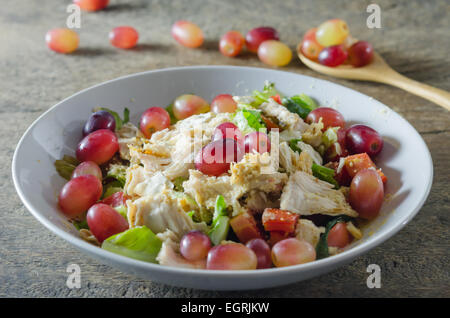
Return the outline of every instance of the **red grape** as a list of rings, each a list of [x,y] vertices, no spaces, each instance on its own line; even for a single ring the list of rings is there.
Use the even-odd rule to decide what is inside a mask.
[[[356,67],[360,67],[369,64],[373,59],[373,48],[371,44],[365,41],[358,41],[351,46],[348,51],[348,56],[350,64]]]
[[[346,145],[352,154],[362,153],[366,153],[372,157],[377,155],[382,150],[383,146],[383,140],[380,135],[377,131],[367,126],[357,124],[359,125],[354,125],[347,129],[346,138]]]
[[[323,48],[323,46],[318,43],[316,39],[316,32],[317,28],[314,28],[307,31],[304,36],[303,39],[301,46],[301,50],[304,55],[308,58],[316,61],[320,52]]]
[[[260,44],[257,53],[260,60],[266,64],[273,66],[283,66],[288,65],[292,58],[292,52],[290,48],[282,42],[275,40],[267,40]]]
[[[316,32],[316,36],[317,40],[321,45],[326,47],[336,45],[342,44],[348,35],[349,33],[349,29],[345,21],[338,19],[333,19],[325,22],[319,26]]]
[[[354,177],[350,185],[349,200],[352,207],[358,212],[360,217],[366,219],[372,219],[377,216],[382,206],[384,194],[384,187],[380,176],[376,170],[372,169],[365,169],[358,172]]]
[[[102,199],[100,203],[103,203],[108,205],[112,207],[117,207],[126,205],[127,196],[121,191],[120,191],[112,194],[106,198]]]
[[[241,160],[243,155],[242,151],[235,141],[232,139],[222,139],[213,141],[201,149],[195,158],[195,168],[205,174],[212,176],[218,176],[228,171],[230,167],[230,162],[237,162]]]
[[[261,43],[267,40],[279,40],[279,36],[277,31],[274,28],[270,27],[258,27],[251,30],[246,34],[246,39],[245,37],[247,49],[251,52],[256,53]]]
[[[329,232],[327,239],[328,246],[343,248],[349,244],[351,240],[351,238],[346,226],[346,224],[342,222],[338,222],[337,224],[333,226]]]
[[[108,5],[109,1],[110,0],[74,0],[73,2],[79,6],[82,10],[91,11],[96,11],[100,10],[104,8]]]
[[[66,29],[62,28],[63,29],[53,29],[47,32],[45,38],[47,44],[50,49],[56,52],[61,53],[68,54],[66,53],[71,53],[77,49],[79,43],[79,39],[78,34],[74,31],[70,29]]]
[[[271,144],[268,135],[263,132],[261,132],[255,131],[248,134],[245,137],[244,143],[245,147],[245,153],[252,153],[255,151],[261,154],[266,152],[270,152],[271,148]]]
[[[211,105],[211,111],[215,113],[233,113],[235,112],[237,108],[237,104],[233,99],[232,95],[226,94],[222,94],[217,96],[212,100]]]
[[[332,46],[324,48],[319,54],[318,57],[318,61],[322,64],[330,67],[334,67],[339,65],[343,63],[347,58],[348,54],[340,45],[335,45],[337,46]]]
[[[208,253],[212,246],[210,238],[205,234],[199,231],[190,231],[181,238],[180,245],[180,252],[187,260],[194,261],[206,259]]]
[[[306,120],[307,123],[318,123],[321,117],[322,118],[322,122],[324,126],[323,131],[330,127],[345,127],[345,122],[344,118],[341,113],[336,110],[332,108],[326,107],[319,107],[310,112],[307,117]]]
[[[202,45],[204,39],[202,30],[198,26],[193,23],[186,21],[178,21],[172,26],[172,30],[171,32],[174,39],[182,45],[187,47],[194,48],[198,47]]]
[[[313,246],[309,243],[303,240],[299,240],[295,238],[287,238],[276,243],[272,248],[272,261],[276,267],[281,267],[294,265],[301,264],[313,261],[316,259],[316,252]]]
[[[160,107],[150,107],[142,114],[140,122],[140,129],[146,138],[150,138],[153,133],[167,128],[170,126],[170,116],[168,112],[164,109]]]
[[[58,204],[65,215],[72,218],[81,216],[81,214],[88,210],[101,196],[102,192],[102,185],[98,178],[92,175],[83,175],[72,179],[63,186],[58,198]]]
[[[228,31],[228,32],[224,34],[220,40],[219,45],[219,49],[222,54],[229,57],[234,57],[238,55],[242,50],[243,47],[245,43],[245,39],[242,34],[238,31]]]
[[[225,122],[216,127],[213,133],[212,137],[212,141],[214,141],[222,139],[231,139],[235,140],[242,151],[244,150],[244,140],[241,132],[237,126],[230,122]]]
[[[105,129],[101,129],[95,131],[83,138],[81,142],[78,145],[76,152],[76,156],[79,161],[93,161],[99,165],[100,165],[110,160],[113,156],[119,149],[118,139],[114,133],[109,130]]]
[[[227,243],[229,244],[218,245],[212,248],[209,252],[207,258],[207,269],[220,270],[249,270],[257,268],[257,257],[253,251],[249,248],[242,244],[238,243]]]
[[[208,112],[210,108],[207,101],[200,97],[195,95],[189,94],[179,96],[174,102],[173,107],[174,116],[179,120],[187,118],[193,115]]]
[[[114,46],[118,48],[125,49],[129,49],[135,47],[137,43],[139,36],[138,32],[132,27],[128,26],[120,26],[113,29],[109,34],[110,43]]]
[[[114,132],[116,127],[115,118],[107,111],[102,110],[94,113],[90,116],[83,129],[83,136],[85,136],[89,134],[94,131],[101,129],[108,129]]]
[[[80,163],[74,170],[71,177],[72,179],[82,175],[92,175],[96,177],[101,181],[102,181],[102,172],[100,168],[95,162],[91,161],[87,161]]]
[[[108,205],[103,203],[99,203],[94,205],[89,209],[86,217],[89,228],[91,232],[100,243],[106,239],[111,236],[122,232],[128,229],[129,227],[127,220],[118,212],[115,209]]]
[[[255,238],[247,242],[246,245],[248,248],[252,249],[255,254],[257,257],[257,269],[261,269],[273,267],[272,266],[271,251],[269,246],[266,241],[262,240],[264,239]]]

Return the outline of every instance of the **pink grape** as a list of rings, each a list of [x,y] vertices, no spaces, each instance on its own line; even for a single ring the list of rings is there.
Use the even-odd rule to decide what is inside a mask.
[[[170,116],[168,112],[164,109],[160,107],[150,107],[142,114],[140,122],[140,129],[146,138],[150,138],[153,133],[167,128],[170,126]]]
[[[237,104],[233,99],[232,95],[226,94],[222,94],[217,96],[212,100],[211,105],[211,111],[215,113],[233,113],[235,112],[237,108]]]
[[[205,234],[199,231],[194,230],[189,232],[183,236],[180,242],[180,252],[186,260],[194,261],[206,259],[208,253],[212,246],[210,238]]]
[[[324,126],[323,131],[330,127],[345,127],[345,121],[343,115],[335,109],[328,107],[319,107],[310,112],[306,118],[306,122],[311,124],[312,123],[318,123],[321,118]]]
[[[272,248],[272,259],[275,266],[278,267],[290,266],[310,262],[316,260],[316,252],[313,246],[309,243],[303,240],[299,240],[295,238],[289,238],[280,241],[275,244]]]
[[[83,175],[92,175],[96,177],[101,181],[102,181],[102,172],[100,168],[95,162],[91,161],[87,161],[80,163],[74,170],[71,177],[72,179]]]
[[[196,48],[202,45],[204,40],[203,33],[201,29],[195,24],[188,21],[177,21],[172,27],[172,35],[177,42],[184,46],[191,48]]]
[[[237,162],[241,160],[243,155],[242,151],[235,141],[232,139],[221,139],[213,141],[207,145],[200,151],[198,153],[195,158],[195,168],[205,174],[212,176],[218,176],[227,172],[230,168],[230,162]]]
[[[119,149],[118,139],[114,133],[107,129],[101,129],[93,132],[82,139],[77,148],[76,152],[76,156],[79,161],[93,161],[99,165],[103,164],[110,160]]]
[[[267,40],[260,44],[257,53],[260,60],[265,63],[272,66],[283,66],[288,65],[292,58],[292,52],[290,48],[282,42],[275,40]]]
[[[79,217],[101,198],[102,190],[102,185],[98,178],[92,175],[83,175],[74,178],[65,184],[60,193],[58,199],[59,206],[65,215],[72,218]]]
[[[120,26],[113,29],[109,34],[110,43],[114,46],[118,48],[125,49],[129,49],[135,47],[138,41],[139,35],[137,31],[133,27],[127,26]]]
[[[244,149],[244,139],[241,132],[237,126],[230,122],[225,122],[216,127],[213,133],[212,137],[212,141],[214,141],[222,139],[232,139],[236,141],[242,152]]]
[[[70,29],[66,29],[62,28],[63,29],[53,29],[47,32],[45,38],[47,44],[50,49],[56,52],[66,54],[74,52],[77,48],[79,43],[79,38],[78,34],[74,31]]]
[[[359,213],[359,217],[370,220],[375,218],[378,215],[382,205],[384,196],[384,188],[383,183],[379,174],[376,170],[369,169],[365,169],[360,171],[354,176],[350,186],[349,199],[351,206]]]
[[[238,31],[229,31],[223,35],[219,42],[219,49],[222,54],[229,57],[234,57],[238,55],[242,50],[243,47],[245,43],[245,39],[243,35]]]
[[[240,243],[227,243],[229,244],[218,245],[214,247],[208,252],[206,269],[219,270],[251,270],[257,268],[257,257],[253,250]]]
[[[246,243],[247,247],[253,250],[257,257],[257,269],[261,269],[268,268],[272,267],[271,250],[269,246],[266,241],[262,240],[264,239],[254,238],[256,239],[252,239]]]
[[[182,95],[175,99],[173,106],[173,112],[175,117],[179,120],[187,118],[193,115],[208,112],[210,108],[207,101],[200,97],[195,95],[190,94]]]
[[[256,53],[261,43],[268,40],[279,40],[279,36],[277,31],[274,28],[270,27],[258,27],[251,30],[247,33],[245,38],[246,42],[247,49],[251,52]]]
[[[330,67],[334,67],[339,65],[343,63],[347,58],[348,54],[347,51],[344,50],[341,45],[337,45],[335,46],[330,46],[323,49],[319,54],[318,59],[319,63]]]
[[[100,243],[106,239],[111,236],[122,232],[128,229],[129,227],[127,220],[118,212],[115,209],[108,205],[103,203],[98,203],[89,208],[86,219],[91,232]]]
[[[245,146],[245,153],[250,153],[257,152],[261,154],[266,152],[270,152],[271,148],[271,144],[268,135],[263,132],[256,131],[250,133],[245,136],[244,144]]]

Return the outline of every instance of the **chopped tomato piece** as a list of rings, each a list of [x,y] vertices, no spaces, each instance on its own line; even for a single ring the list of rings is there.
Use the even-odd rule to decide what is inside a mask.
[[[345,168],[350,176],[351,177],[353,178],[359,171],[366,169],[377,169],[376,166],[371,159],[367,154],[368,153],[359,153],[361,154],[357,154],[349,156],[345,158]],[[384,184],[385,183],[387,182],[387,177],[382,173],[381,168],[377,170]]]
[[[273,129],[277,129],[281,130],[279,126],[276,124],[270,119],[262,115],[261,114],[261,118],[264,122],[269,131],[271,131]]]
[[[262,234],[254,218],[251,214],[247,213],[243,213],[233,217],[230,221],[230,225],[238,238],[244,245],[248,241],[255,238],[262,238]]]
[[[123,192],[119,191],[121,192],[117,192],[102,200],[101,203],[103,203],[112,206],[110,207],[115,207],[123,205],[127,204],[126,203],[127,197],[125,196]]]
[[[277,103],[282,105],[282,103],[281,98],[279,94],[275,94],[277,95],[271,96],[271,97],[273,100],[277,102]]]
[[[263,213],[262,218],[263,225],[265,230],[270,232],[275,231],[283,232],[288,234],[294,232],[296,227],[299,216],[298,214],[285,210],[270,208],[266,208]]]

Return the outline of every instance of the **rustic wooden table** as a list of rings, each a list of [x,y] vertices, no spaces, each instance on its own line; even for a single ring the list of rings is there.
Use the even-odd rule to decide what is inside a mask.
[[[217,50],[217,40],[226,30],[235,29],[245,32],[254,26],[271,25],[278,29],[284,42],[294,48],[302,35],[308,28],[332,17],[340,17],[347,21],[354,35],[373,43],[375,47],[396,70],[414,79],[450,91],[450,7],[448,1],[423,1],[415,0],[392,1],[377,0],[381,8],[382,29],[366,28],[366,8],[370,1],[249,1],[189,1],[111,0],[109,9],[96,13],[83,13],[79,32],[81,41],[78,51],[68,56],[55,54],[46,48],[43,36],[48,29],[65,26],[66,7],[71,1],[47,1],[3,0],[0,13],[0,136],[2,141],[0,175],[4,181],[0,184],[0,296],[55,297],[117,297],[195,297],[226,296],[298,297],[379,296],[387,297],[406,296],[450,296],[450,239],[450,202],[449,198],[450,172],[450,114],[440,107],[398,89],[378,84],[333,79],[311,72],[295,58],[285,70],[334,81],[380,100],[401,114],[420,132],[431,152],[434,164],[434,181],[430,196],[418,215],[398,234],[366,255],[332,273],[304,282],[278,288],[244,292],[214,292],[175,288],[138,279],[92,260],[46,229],[26,210],[16,194],[11,179],[11,160],[17,142],[28,126],[43,112],[62,99],[86,87],[127,74],[172,66],[211,64],[246,65],[266,67],[253,56],[247,54],[237,59],[224,58]],[[170,35],[171,24],[178,19],[192,20],[203,28],[207,40],[204,48],[192,50],[177,46]],[[139,47],[130,51],[121,51],[109,46],[107,35],[112,28],[124,24],[134,25],[141,34]],[[372,263],[380,264],[382,272],[382,288],[369,290],[366,285],[366,266]],[[66,288],[67,264],[80,264],[82,277],[80,290]]]

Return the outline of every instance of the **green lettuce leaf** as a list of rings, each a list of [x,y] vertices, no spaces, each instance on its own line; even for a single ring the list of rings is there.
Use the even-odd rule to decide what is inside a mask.
[[[126,172],[127,166],[119,164],[110,164],[108,168],[107,175],[107,177],[109,177],[113,178],[119,182],[121,187],[125,186],[126,180]]]
[[[299,94],[301,95],[296,95],[289,98],[286,97],[282,99],[282,103],[289,111],[293,113],[297,113],[301,118],[305,119],[309,113],[313,110],[318,107],[314,100],[312,99],[308,96],[304,94]]]
[[[281,93],[275,89],[275,83],[268,83],[264,86],[262,91],[256,91],[258,90],[253,91],[252,95],[255,101],[252,105],[252,106],[256,107],[260,105],[264,102],[268,102],[268,99],[273,96],[278,95],[282,97]]]
[[[244,108],[237,111],[232,117],[232,121],[240,130],[244,135],[254,131],[258,131],[265,130],[266,127],[264,121],[262,120],[260,112],[256,110],[246,109],[248,108]]]
[[[135,259],[148,262],[157,263],[156,258],[162,246],[162,242],[150,229],[145,226],[141,226],[139,227],[135,227],[123,232],[110,237],[102,243],[102,248],[111,252]]]
[[[223,196],[219,195],[216,200],[215,209],[211,226],[211,228],[208,234],[213,244],[215,245],[219,244],[223,240],[225,240],[228,234],[230,225],[229,222],[230,220],[228,216],[228,212],[227,205]]]
[[[75,158],[64,154],[63,158],[54,162],[54,165],[57,172],[61,177],[67,180],[70,180],[73,172],[76,167],[79,163],[79,161]]]

